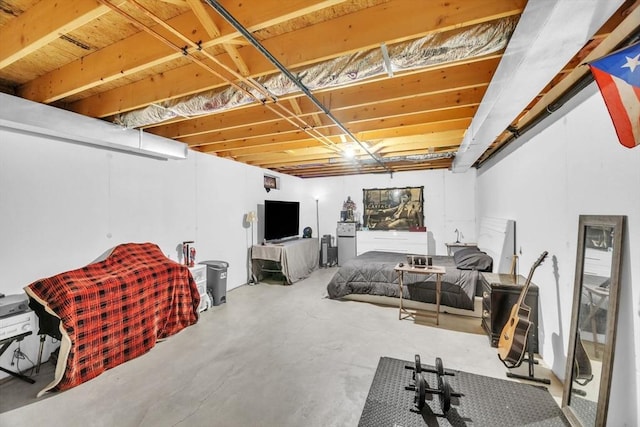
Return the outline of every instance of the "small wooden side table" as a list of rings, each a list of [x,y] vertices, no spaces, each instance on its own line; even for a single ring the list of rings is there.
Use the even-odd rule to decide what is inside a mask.
[[[402,320],[411,317],[415,318],[415,314],[409,311],[403,307],[403,277],[405,272],[415,274],[436,274],[436,312],[434,316],[436,320],[436,325],[439,325],[439,314],[441,290],[441,276],[446,273],[445,267],[439,266],[433,266],[415,267],[408,265],[400,265],[400,263],[395,266],[394,270],[399,274],[399,289],[400,293],[399,312],[399,320]]]

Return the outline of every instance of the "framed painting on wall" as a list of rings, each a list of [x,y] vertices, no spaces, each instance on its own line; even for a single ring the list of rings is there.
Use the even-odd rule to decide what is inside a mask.
[[[278,189],[278,181],[276,177],[268,175],[264,175],[264,187],[267,192],[268,192],[272,189]]]
[[[370,230],[400,230],[425,231],[424,226],[423,201],[423,187],[405,187],[403,188],[363,189],[363,203],[364,209],[363,226]]]

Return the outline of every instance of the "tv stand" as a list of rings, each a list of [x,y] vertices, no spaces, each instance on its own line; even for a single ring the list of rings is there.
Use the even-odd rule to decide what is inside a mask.
[[[251,247],[252,273],[254,278],[258,281],[265,277],[265,273],[277,272],[283,275],[285,284],[292,284],[300,280],[309,276],[313,270],[317,269],[319,262],[319,244],[317,238],[295,238],[291,240],[281,241],[277,244],[269,243],[262,245],[255,245]]]

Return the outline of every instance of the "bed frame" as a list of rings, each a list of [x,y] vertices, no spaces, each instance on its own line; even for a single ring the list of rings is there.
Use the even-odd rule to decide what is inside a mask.
[[[481,220],[477,243],[478,247],[494,259],[493,270],[494,273],[510,273],[512,267],[513,257],[516,252],[515,241],[515,221],[507,219],[489,217],[485,217]]]
[[[515,251],[515,220],[483,216],[480,225],[477,242],[478,247],[492,257],[494,261],[493,268],[493,273],[510,273],[512,266],[512,262]],[[343,297],[344,300],[356,301],[396,307],[399,305],[399,298],[363,294],[351,294]],[[482,318],[482,296],[476,294],[473,311],[454,308],[440,305],[440,312],[478,318]],[[436,304],[426,303],[403,299],[403,307],[410,309],[432,311],[436,311]]]

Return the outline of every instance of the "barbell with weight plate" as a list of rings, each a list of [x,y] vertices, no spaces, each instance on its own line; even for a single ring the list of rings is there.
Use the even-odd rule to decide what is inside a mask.
[[[442,376],[438,376],[438,389],[433,389],[428,387],[426,380],[423,375],[419,374],[416,381],[415,386],[411,387],[415,390],[414,402],[420,411],[424,408],[426,401],[426,394],[429,393],[438,396],[440,407],[445,416],[451,408],[451,397],[462,397],[463,393],[452,392],[451,387],[447,379]]]
[[[444,376],[447,375],[454,376],[453,372],[445,370],[441,358],[436,357],[435,362],[435,368],[424,367],[421,363],[420,357],[417,353],[415,356],[415,362],[413,366],[408,365],[404,368],[413,370],[412,376],[414,380],[414,385],[407,386],[405,389],[414,391],[414,402],[419,411],[425,407],[427,393],[433,394],[438,396],[440,407],[444,415],[451,409],[451,397],[462,397],[464,394],[452,392],[450,384]],[[422,374],[423,371],[437,374],[438,389],[429,388],[426,380]]]
[[[412,377],[415,379],[415,373],[427,372],[434,373],[440,376],[447,375],[451,376],[455,376],[454,372],[445,369],[441,358],[436,356],[435,363],[435,368],[430,368],[426,366],[421,364],[420,355],[416,353],[415,358],[415,362],[413,366],[409,365],[405,365],[405,369],[412,369],[413,371]]]

